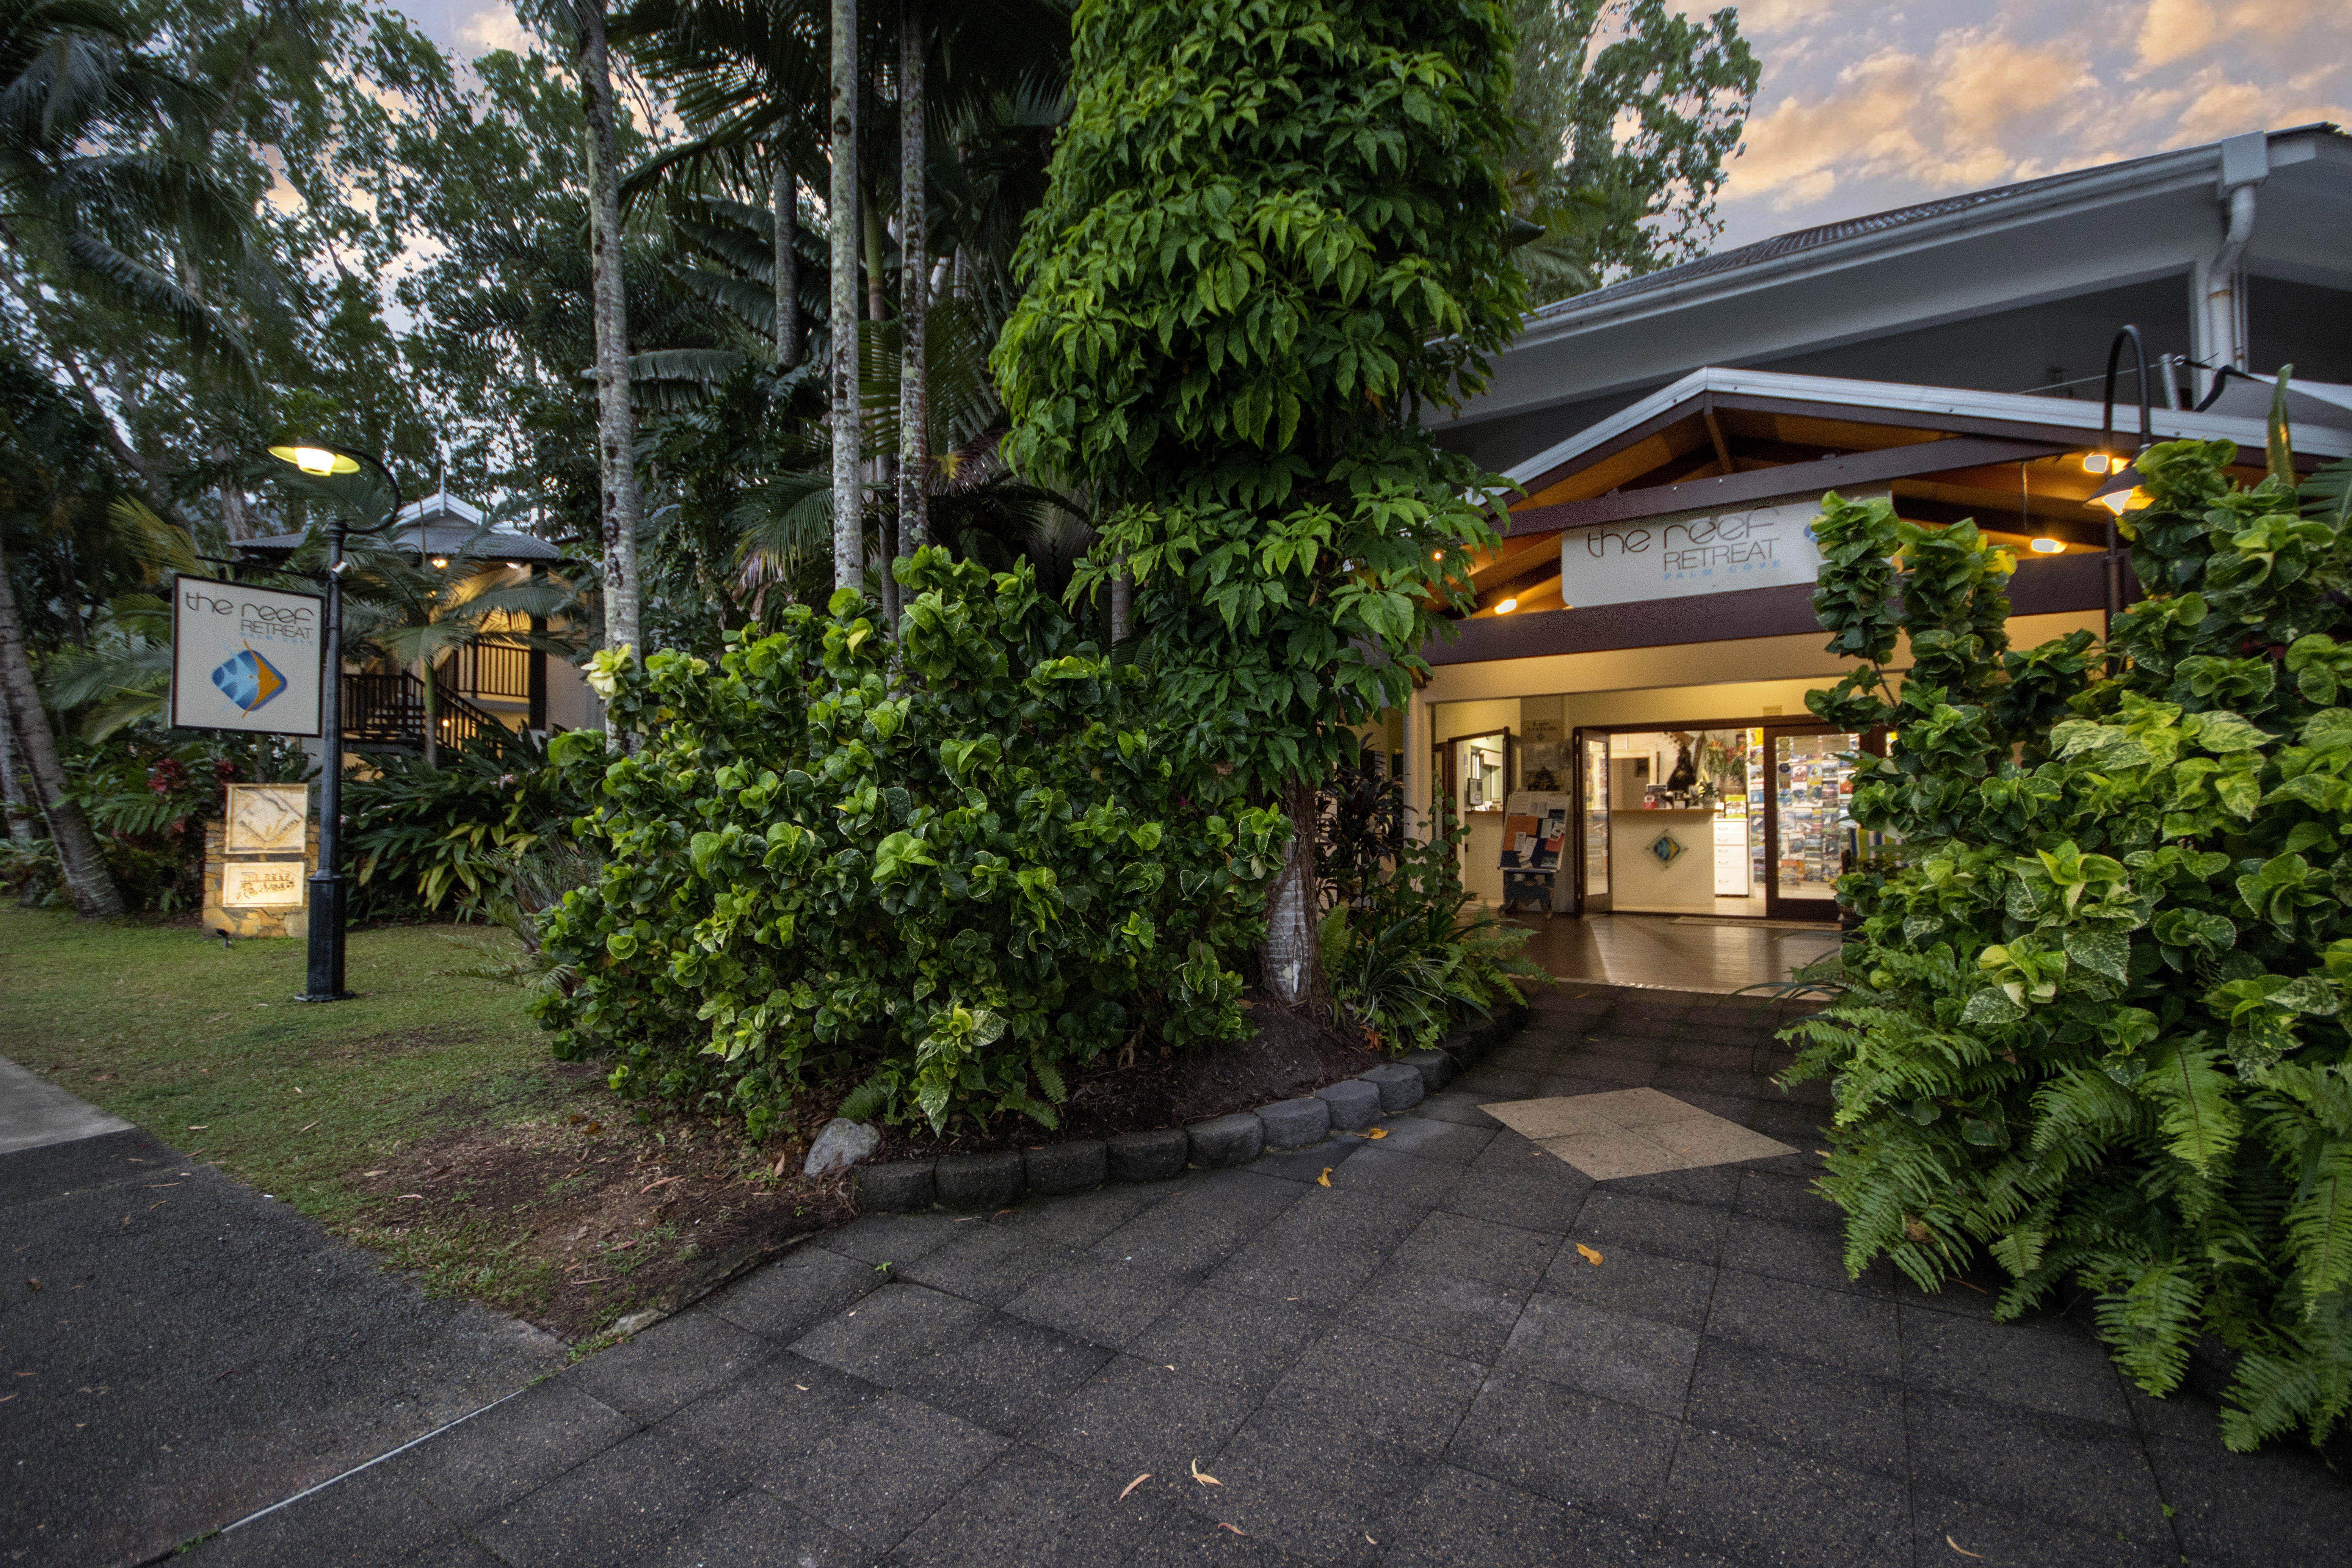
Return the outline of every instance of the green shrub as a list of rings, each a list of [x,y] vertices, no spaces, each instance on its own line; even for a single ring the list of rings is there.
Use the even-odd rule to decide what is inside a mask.
[[[437,764],[411,755],[380,761],[373,776],[350,778],[344,785],[345,857],[352,872],[352,918],[379,921],[484,912],[508,889],[515,857],[530,850],[584,806],[582,781],[551,766],[545,751],[526,731],[442,746]]]
[[[221,734],[190,739],[141,728],[115,731],[99,742],[77,743],[67,762],[71,790],[88,816],[110,870],[133,912],[174,913],[201,904],[205,826],[223,817],[227,784],[242,782],[297,783],[307,773],[307,759],[297,742],[277,737]],[[26,866],[27,879],[38,882],[38,861]]]
[[[1817,529],[1826,560],[1817,600],[1836,648],[1867,666],[1809,705],[1841,729],[1892,728],[1887,758],[1861,760],[1853,816],[1906,841],[1897,863],[1845,878],[1840,895],[1864,917],[1844,960],[1846,993],[1795,1032],[1808,1043],[1792,1076],[1832,1075],[1836,1109],[1825,1190],[1845,1209],[1849,1268],[1884,1256],[1928,1289],[1987,1254],[2012,1278],[1997,1312],[2011,1318],[2071,1278],[2095,1294],[2097,1328],[2122,1368],[2151,1394],[2176,1387],[2201,1333],[2239,1352],[2223,1436],[2240,1449],[2299,1426],[2321,1441],[2352,1404],[2352,1086],[2342,1005],[2352,975],[2352,649],[2343,646],[2347,510],[2273,477],[2249,490],[2231,481],[2231,443],[2170,442],[2139,459],[2153,504],[2126,520],[2135,568],[2152,595],[2115,621],[2107,673],[2092,678],[2086,632],[2022,653],[2006,647],[2008,559],[1965,524],[1939,531],[1898,521],[1886,502],[1829,502]],[[1914,663],[1898,698],[1885,695],[1898,633],[1907,634]]]
[[[719,667],[674,654],[597,661],[616,723],[645,737],[643,752],[604,766],[599,805],[578,826],[608,858],[599,883],[570,895],[541,922],[549,952],[576,969],[575,986],[538,1005],[562,1054],[615,1056],[614,1084],[742,1110],[755,1138],[810,1078],[859,1083],[844,1113],[929,1121],[1016,1112],[1054,1127],[1065,1067],[1148,1033],[1174,1047],[1240,1037],[1239,981],[1223,957],[1250,943],[1285,841],[1280,815],[1249,808],[1221,816],[1196,804],[1169,758],[1168,714],[1143,670],[1106,658],[1023,568],[999,576],[930,549],[900,568],[911,599],[896,643],[881,636],[852,591],[835,595],[831,617],[794,607],[778,636],[732,638]],[[559,760],[596,764],[601,742],[570,735],[556,742]]]

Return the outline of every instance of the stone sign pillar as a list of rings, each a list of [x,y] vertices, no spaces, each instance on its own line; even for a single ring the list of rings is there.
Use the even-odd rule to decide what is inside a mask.
[[[203,918],[205,930],[241,938],[308,936],[307,879],[317,864],[318,835],[310,808],[310,789],[302,784],[229,784],[226,820],[206,826]]]

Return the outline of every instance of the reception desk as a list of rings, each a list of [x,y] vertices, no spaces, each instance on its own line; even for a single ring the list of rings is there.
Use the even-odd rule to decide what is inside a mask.
[[[1610,814],[1610,888],[1612,906],[1615,910],[1709,914],[1717,911],[1715,808],[1624,809]],[[1681,847],[1670,859],[1662,859],[1655,849],[1664,835]]]

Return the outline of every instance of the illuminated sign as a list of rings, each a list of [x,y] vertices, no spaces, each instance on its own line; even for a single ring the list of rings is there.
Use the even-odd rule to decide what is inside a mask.
[[[1562,597],[1578,609],[1815,582],[1822,561],[1810,527],[1821,511],[1820,498],[1811,497],[1750,507],[1685,512],[1566,532],[1561,539]],[[1889,492],[1882,486],[1838,492],[1847,500],[1874,499]]]
[[[320,733],[324,601],[320,597],[183,575],[173,587],[173,648],[170,721],[173,727],[313,737]]]

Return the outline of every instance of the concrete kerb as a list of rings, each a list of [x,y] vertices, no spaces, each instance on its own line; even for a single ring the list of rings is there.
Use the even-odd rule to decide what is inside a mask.
[[[1044,1197],[1101,1186],[1171,1180],[1189,1165],[1213,1169],[1244,1163],[1267,1150],[1306,1147],[1370,1124],[1379,1114],[1407,1109],[1485,1056],[1525,1024],[1530,1011],[1522,1005],[1453,1032],[1435,1049],[1416,1052],[1302,1097],[1180,1128],[1150,1130],[996,1154],[961,1154],[856,1167],[853,1173],[856,1203],[860,1212],[917,1212],[935,1205],[970,1209],[1008,1206],[1027,1193]]]

